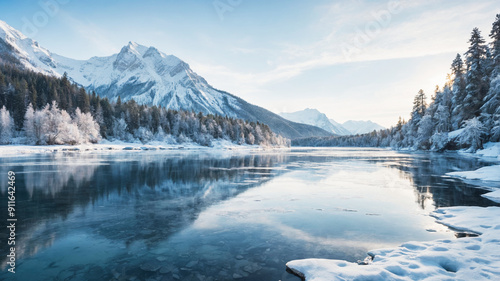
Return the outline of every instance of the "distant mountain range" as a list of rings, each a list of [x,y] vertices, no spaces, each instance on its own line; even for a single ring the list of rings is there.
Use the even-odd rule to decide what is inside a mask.
[[[33,71],[59,77],[66,73],[71,80],[90,91],[94,91],[102,97],[107,97],[113,101],[120,97],[123,102],[132,99],[141,104],[158,105],[172,109],[179,109],[238,118],[251,121],[265,123],[275,132],[291,139],[314,136],[329,136],[332,132],[313,126],[290,121],[261,107],[253,105],[238,97],[213,87],[202,77],[193,72],[187,63],[172,55],[167,55],[152,47],[148,47],[132,42],[123,47],[119,53],[106,57],[93,57],[87,60],[77,60],[57,55],[42,47],[35,41],[27,37],[4,22],[0,20],[0,61],[17,62],[20,66]]]
[[[323,113],[322,113],[316,109],[310,109],[308,108],[304,110],[291,113],[280,113],[281,116],[291,121],[296,122],[312,125],[323,129],[334,134],[339,135],[352,135],[368,133],[377,130],[385,129],[385,128],[371,121],[356,121],[350,120],[345,122],[341,124],[332,119],[330,119]]]
[[[375,131],[386,129],[386,128],[380,125],[369,120],[365,121],[360,121],[350,120],[343,123],[342,124],[343,127],[349,131],[354,135],[359,134],[369,133]]]

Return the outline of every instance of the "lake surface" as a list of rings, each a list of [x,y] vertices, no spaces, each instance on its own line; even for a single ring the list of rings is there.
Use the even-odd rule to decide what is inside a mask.
[[[421,241],[455,237],[454,233],[427,215],[437,207],[461,205],[491,206],[496,204],[479,196],[486,192],[443,174],[451,171],[476,169],[487,164],[477,159],[454,154],[402,153],[381,149],[330,148],[324,149],[295,148],[290,150],[254,152],[166,151],[95,153],[62,153],[0,158],[1,192],[0,213],[3,226],[7,219],[7,172],[16,172],[16,216],[18,220],[16,230],[16,274],[7,272],[6,260],[8,231],[3,227],[0,232],[1,280],[295,280],[301,280],[285,271],[285,263],[293,259],[312,258],[331,258],[352,261],[363,260],[370,249],[398,246],[407,241]]]

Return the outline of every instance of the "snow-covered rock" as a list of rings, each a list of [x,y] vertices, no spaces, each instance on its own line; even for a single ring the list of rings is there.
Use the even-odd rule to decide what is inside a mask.
[[[479,207],[452,207],[439,209],[432,214],[439,222],[455,229],[473,232],[481,235],[477,237],[470,237],[451,240],[439,240],[428,242],[408,242],[395,249],[384,249],[371,251],[370,255],[374,256],[373,261],[366,265],[337,260],[313,259],[297,260],[288,262],[287,267],[300,275],[305,276],[307,281],[363,280],[492,280],[497,280],[500,275],[500,220],[500,208],[496,207],[483,208]]]

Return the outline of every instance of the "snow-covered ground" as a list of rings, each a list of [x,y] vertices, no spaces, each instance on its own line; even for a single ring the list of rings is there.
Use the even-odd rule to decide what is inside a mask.
[[[286,266],[299,275],[305,276],[307,281],[362,280],[480,280],[500,280],[500,208],[496,207],[483,208],[479,207],[451,207],[436,210],[432,215],[441,223],[455,229],[480,234],[478,237],[469,237],[452,240],[439,240],[428,242],[408,242],[395,249],[383,249],[372,251],[368,255],[375,257],[366,266],[340,260],[310,259],[290,261]]]
[[[199,149],[210,150],[261,150],[266,148],[256,145],[238,145],[229,141],[221,140],[212,142],[212,146],[208,147],[199,145],[195,143],[169,144],[162,142],[151,142],[147,144],[137,143],[128,143],[120,141],[115,141],[111,142],[104,140],[97,144],[65,145],[0,145],[0,157],[5,156],[19,156],[37,153],[79,152],[96,152],[131,151],[172,150],[195,150]]]

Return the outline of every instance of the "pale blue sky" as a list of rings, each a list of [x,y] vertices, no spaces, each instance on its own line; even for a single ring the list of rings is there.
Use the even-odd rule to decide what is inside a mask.
[[[451,63],[457,52],[463,53],[467,47],[467,41],[473,27],[479,27],[486,38],[489,33],[496,13],[500,13],[500,5],[497,0],[483,1],[462,0],[382,1],[352,0],[347,1],[305,0],[266,1],[262,0],[182,0],[140,0],[83,1],[71,0],[0,0],[0,19],[28,35],[53,52],[73,58],[86,59],[92,56],[107,56],[119,51],[129,41],[154,46],[166,53],[175,55],[189,63],[194,71],[206,78],[214,87],[225,90],[275,112],[294,111],[306,108],[316,108],[339,122],[350,120],[372,120],[386,126],[394,125],[399,116],[408,118],[414,96],[422,87],[430,97],[436,84],[443,85]],[[49,10],[40,3],[51,3]]]

